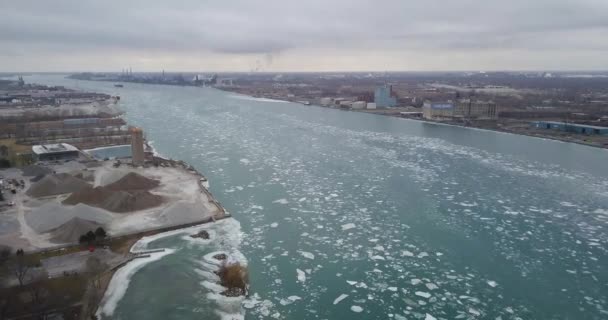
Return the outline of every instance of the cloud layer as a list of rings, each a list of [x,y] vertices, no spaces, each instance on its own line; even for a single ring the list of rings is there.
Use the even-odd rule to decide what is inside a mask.
[[[557,68],[576,69],[590,69],[608,66],[608,1],[602,0],[522,0],[500,1],[467,0],[451,1],[429,0],[424,1],[402,0],[309,0],[305,1],[277,0],[255,1],[251,0],[123,1],[22,1],[0,3],[0,70],[115,70],[130,64],[145,70],[169,69],[194,70],[247,70],[261,64],[268,70],[336,70],[527,69]]]

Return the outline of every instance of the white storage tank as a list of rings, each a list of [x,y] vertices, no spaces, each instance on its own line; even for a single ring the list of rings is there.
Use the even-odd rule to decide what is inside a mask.
[[[376,103],[367,103],[367,109],[376,109],[377,107],[376,108]]]

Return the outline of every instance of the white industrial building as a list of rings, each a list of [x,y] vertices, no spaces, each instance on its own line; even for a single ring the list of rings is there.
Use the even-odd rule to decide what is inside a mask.
[[[47,161],[66,160],[70,160],[75,159],[79,157],[79,149],[69,144],[63,143],[56,144],[36,145],[31,147],[37,161]]]

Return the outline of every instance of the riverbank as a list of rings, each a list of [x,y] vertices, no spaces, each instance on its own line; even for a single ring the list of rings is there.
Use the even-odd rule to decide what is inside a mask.
[[[530,123],[540,119],[511,119],[505,118],[494,121],[478,120],[471,120],[466,123],[455,121],[441,121],[403,116],[400,112],[416,111],[421,112],[421,108],[406,108],[398,107],[394,108],[372,109],[361,109],[341,108],[328,106],[324,106],[312,103],[303,103],[296,101],[288,101],[286,97],[282,97],[261,95],[247,95],[242,93],[237,90],[231,90],[227,88],[216,88],[216,89],[260,100],[269,100],[293,103],[308,106],[346,111],[393,117],[428,123],[446,125],[492,131],[552,140],[573,143],[603,149],[608,149],[608,136],[595,135],[595,136],[571,133],[553,130],[531,128]],[[559,119],[548,119],[555,121],[562,121]]]

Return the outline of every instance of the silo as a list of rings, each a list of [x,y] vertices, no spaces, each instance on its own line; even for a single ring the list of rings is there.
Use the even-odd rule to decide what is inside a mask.
[[[130,129],[131,133],[132,164],[136,166],[143,165],[144,163],[144,144],[143,133],[142,128],[134,127]]]

